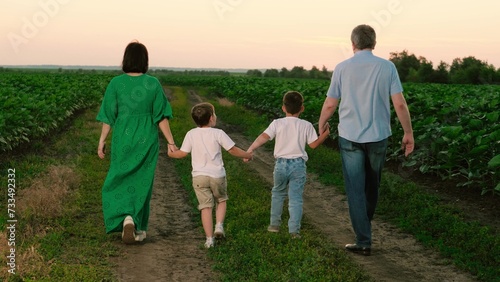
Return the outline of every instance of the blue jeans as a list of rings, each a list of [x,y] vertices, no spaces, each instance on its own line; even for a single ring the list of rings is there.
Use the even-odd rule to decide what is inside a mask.
[[[385,161],[387,145],[387,138],[381,141],[368,143],[354,143],[339,136],[339,146],[341,154],[343,172],[346,192],[348,200],[349,212],[352,226],[356,236],[356,245],[363,247],[371,247],[372,242],[371,231],[371,221],[373,218],[378,199],[380,181],[382,171]]]
[[[306,167],[305,160],[301,158],[289,159],[278,158],[275,163],[274,172],[274,186],[272,189],[271,214],[270,219],[270,224],[274,226],[280,226],[284,201],[288,193],[289,207],[289,218],[288,225],[289,233],[299,233],[303,211],[303,193],[306,180]]]

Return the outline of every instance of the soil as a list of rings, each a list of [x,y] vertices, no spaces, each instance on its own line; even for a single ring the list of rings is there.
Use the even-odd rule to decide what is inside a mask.
[[[151,207],[150,229],[144,242],[136,245],[123,245],[117,237],[117,244],[124,255],[112,261],[117,265],[115,269],[119,281],[218,281],[217,274],[211,270],[212,262],[206,257],[206,251],[203,247],[204,235],[201,227],[193,220],[193,216],[197,217],[187,199],[187,193],[182,187],[173,167],[173,160],[167,157],[165,144],[162,145],[155,177]],[[431,250],[426,249],[411,236],[400,231],[397,227],[375,218],[373,222],[373,239],[372,255],[367,257],[351,254],[353,260],[360,264],[375,281],[476,281],[473,276],[460,270]],[[304,194],[304,219],[311,223],[341,249],[347,243],[352,243],[354,239],[349,217],[346,197],[334,188],[318,183],[315,175],[309,174]],[[273,153],[262,148],[254,153],[254,159],[248,165],[265,178],[272,187],[272,174],[274,163]],[[248,148],[253,141],[246,138],[233,127],[226,126],[219,118],[217,127],[224,129],[240,148]],[[203,100],[193,91],[189,91],[191,103],[196,103]],[[468,203],[463,207],[474,209],[478,215],[478,204]],[[446,194],[443,201],[456,201],[457,196]],[[171,92],[166,88],[167,96],[172,100]],[[488,218],[493,221],[498,223],[498,218]],[[458,201],[466,202],[465,198]]]

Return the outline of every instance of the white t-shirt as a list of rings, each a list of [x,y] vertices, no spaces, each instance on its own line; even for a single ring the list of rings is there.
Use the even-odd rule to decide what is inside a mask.
[[[289,159],[298,158],[302,158],[306,161],[308,160],[308,156],[305,150],[305,145],[313,142],[319,138],[312,124],[308,121],[295,117],[284,117],[273,121],[264,132],[270,137],[270,140],[276,138],[274,152],[274,158],[281,158]]]
[[[194,128],[187,132],[180,149],[184,152],[191,153],[192,165],[192,177],[202,175],[218,178],[224,177],[226,174],[222,157],[221,147],[227,151],[236,145],[229,136],[221,129],[213,128],[207,127],[209,128]]]

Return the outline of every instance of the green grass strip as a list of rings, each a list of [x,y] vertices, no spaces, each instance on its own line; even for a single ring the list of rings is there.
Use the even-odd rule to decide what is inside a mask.
[[[112,265],[108,262],[108,257],[118,255],[116,246],[112,244],[113,239],[106,235],[104,230],[101,206],[101,187],[107,172],[108,161],[100,160],[97,156],[97,143],[100,133],[100,125],[94,120],[98,109],[91,109],[77,117],[66,132],[56,134],[50,138],[42,141],[34,141],[31,146],[22,153],[8,155],[8,161],[1,165],[3,180],[3,173],[8,168],[15,168],[17,180],[19,180],[18,193],[23,189],[27,189],[33,181],[42,176],[50,165],[63,165],[72,168],[80,180],[77,188],[70,191],[64,201],[62,207],[63,211],[60,216],[41,218],[31,213],[18,214],[18,238],[16,244],[16,252],[18,256],[18,270],[16,275],[2,273],[4,281],[113,281]],[[43,232],[27,239],[22,236],[29,228],[41,225],[45,228]],[[33,259],[32,246],[36,252],[38,259]],[[5,224],[5,218],[1,218],[1,226]],[[30,261],[27,253],[32,256]],[[25,269],[19,274],[20,268]],[[21,253],[26,254],[21,258]]]

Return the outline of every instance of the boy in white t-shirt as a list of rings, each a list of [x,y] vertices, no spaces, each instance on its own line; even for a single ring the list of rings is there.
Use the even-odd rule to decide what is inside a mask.
[[[274,171],[274,186],[272,189],[272,194],[270,224],[268,228],[268,232],[279,232],[284,201],[288,191],[290,217],[288,223],[289,232],[293,238],[300,238],[300,229],[303,210],[303,193],[306,180],[306,163],[308,156],[305,150],[305,145],[308,144],[310,148],[314,149],[324,142],[330,133],[328,124],[326,123],[324,132],[318,137],[316,131],[310,122],[299,118],[299,115],[304,111],[303,100],[303,96],[298,92],[294,91],[290,91],[284,94],[282,109],[286,117],[273,120],[263,133],[259,135],[247,151],[251,153],[269,140],[276,138],[274,149],[275,164]]]
[[[201,103],[194,106],[191,111],[191,115],[197,127],[188,131],[179,150],[168,152],[169,157],[176,158],[184,158],[191,152],[192,164],[192,169],[193,187],[199,203],[198,208],[201,212],[202,223],[206,236],[205,248],[209,248],[214,246],[214,237],[221,238],[225,236],[223,225],[226,213],[227,189],[226,174],[222,157],[221,146],[232,155],[241,158],[252,158],[253,153],[249,153],[235,146],[235,142],[221,129],[214,128],[217,119],[214,106],[209,103]],[[215,231],[212,231],[213,225],[212,210],[215,204],[214,200],[217,202],[216,207],[216,224]]]

